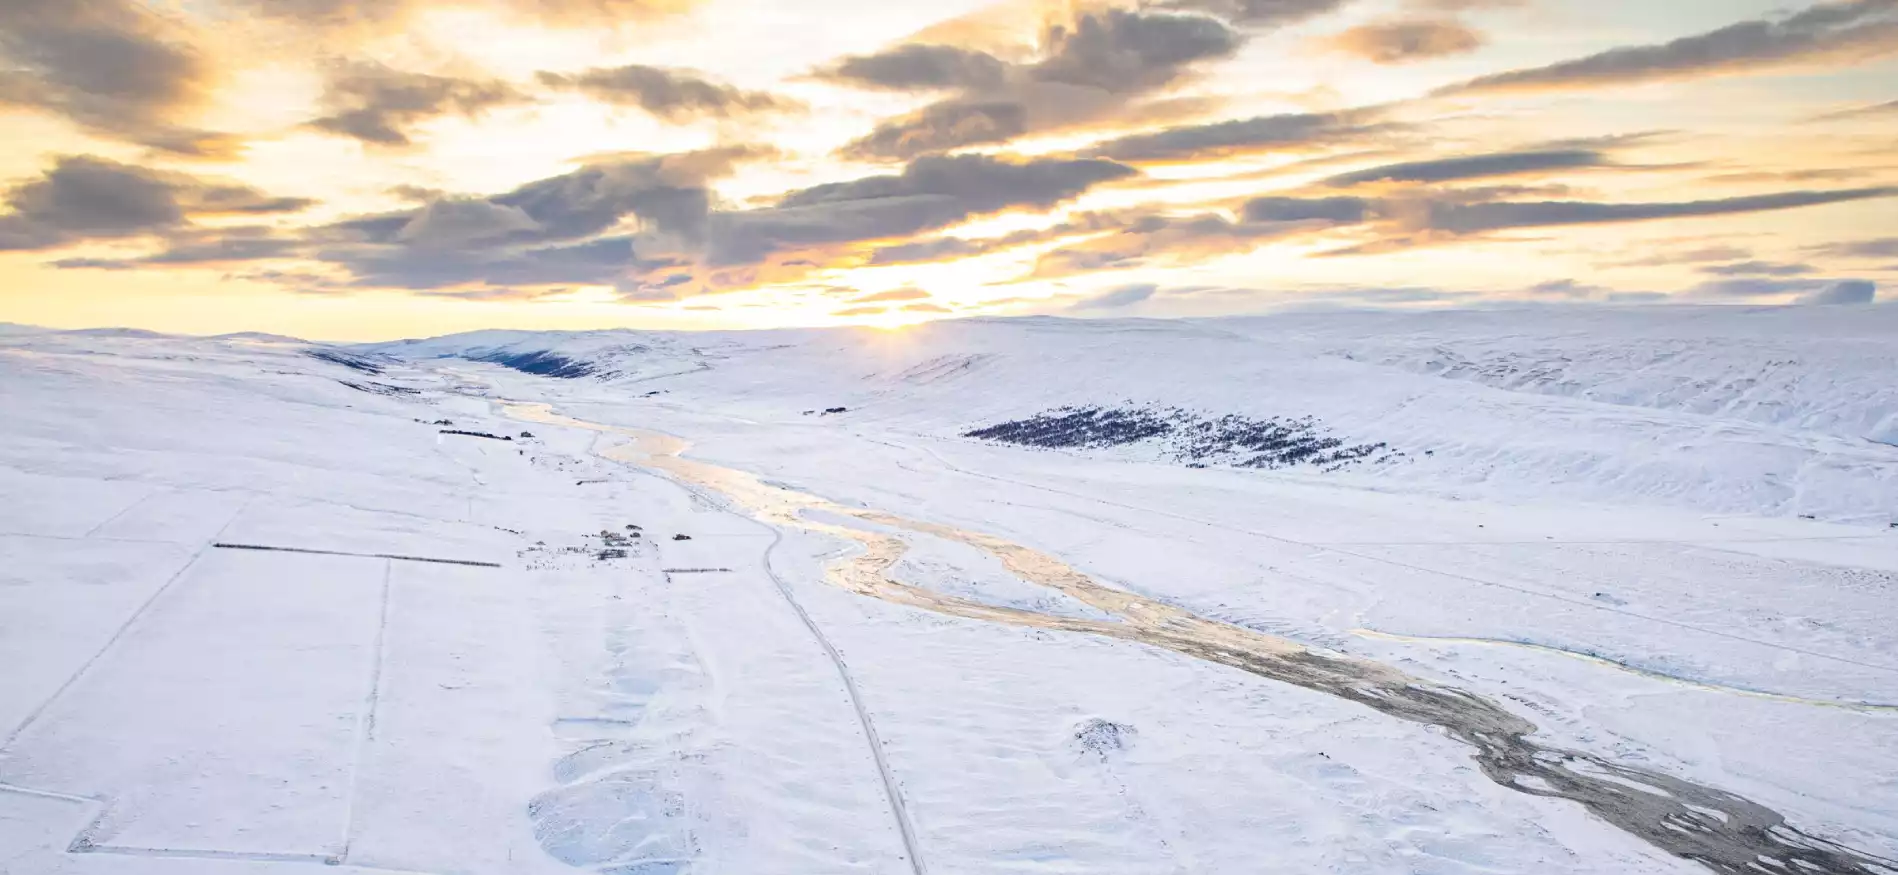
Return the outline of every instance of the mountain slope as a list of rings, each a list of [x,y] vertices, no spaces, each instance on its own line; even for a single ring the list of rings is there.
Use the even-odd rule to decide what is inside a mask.
[[[1898,308],[1702,308],[1540,309],[1412,313],[1340,312],[1189,321],[1018,319],[937,323],[901,331],[817,330],[683,334],[643,332],[487,332],[369,347],[371,351],[414,358],[460,357],[478,361],[537,354],[580,364],[635,394],[664,391],[672,402],[691,399],[737,415],[782,420],[837,407],[848,409],[838,424],[951,438],[1075,407],[1119,411],[1177,407],[1185,419],[1309,422],[1314,433],[1350,446],[1384,445],[1394,453],[1384,464],[1345,466],[1327,476],[1355,486],[1498,498],[1638,502],[1727,513],[1794,514],[1885,525],[1898,501],[1898,343]],[[1121,458],[1200,463],[1164,446],[1138,442],[1089,450]]]

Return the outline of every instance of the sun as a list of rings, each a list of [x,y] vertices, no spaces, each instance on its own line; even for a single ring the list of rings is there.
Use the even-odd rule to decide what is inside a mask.
[[[854,317],[844,323],[886,331],[896,332],[929,322],[945,318],[952,314],[901,310],[891,310],[883,313]]]

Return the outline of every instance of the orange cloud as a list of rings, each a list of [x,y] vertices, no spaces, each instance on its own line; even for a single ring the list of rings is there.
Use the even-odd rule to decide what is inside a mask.
[[[1380,22],[1357,26],[1323,40],[1321,44],[1334,51],[1363,58],[1379,64],[1401,64],[1472,52],[1484,45],[1485,39],[1475,30],[1453,19],[1418,19]]]

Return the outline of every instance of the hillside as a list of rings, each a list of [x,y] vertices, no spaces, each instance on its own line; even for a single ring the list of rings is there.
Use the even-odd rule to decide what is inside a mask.
[[[0,872],[45,875],[338,872],[737,875],[783,871],[1001,875],[1297,872],[1462,875],[1504,872],[1882,875],[1898,869],[1897,533],[1889,524],[1894,448],[1869,439],[1890,414],[1884,310],[1825,313],[1789,309],[1307,314],[1188,322],[969,321],[895,331],[484,333],[350,348],[255,334],[198,339],[140,332],[13,330],[0,334],[0,665]]]
[[[1633,502],[1714,512],[1814,517],[1884,526],[1898,507],[1898,318],[1898,308],[1656,308],[1411,312],[1337,312],[1190,321],[969,320],[894,331],[854,330],[698,334],[486,332],[368,347],[377,352],[417,359],[545,355],[587,364],[596,377],[633,394],[662,391],[750,417],[789,421],[807,411],[846,406],[848,426],[950,438],[1067,408],[1172,409],[1193,417],[1310,422],[1309,432],[1355,446],[1382,444],[1403,456],[1331,471],[1326,481],[1369,488],[1488,498]],[[1092,449],[1119,458],[1205,463],[1160,441]]]

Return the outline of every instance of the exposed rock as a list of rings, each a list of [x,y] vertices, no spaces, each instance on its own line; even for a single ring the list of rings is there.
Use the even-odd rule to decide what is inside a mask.
[[[1274,469],[1305,465],[1331,471],[1371,458],[1382,461],[1404,456],[1383,442],[1351,445],[1334,436],[1313,417],[1256,419],[1230,414],[1213,418],[1175,407],[1106,408],[1092,406],[1059,408],[1025,419],[1007,422],[965,432],[963,436],[1015,445],[1065,449],[1101,449],[1145,443],[1156,445],[1163,457],[1192,467],[1221,466]]]

